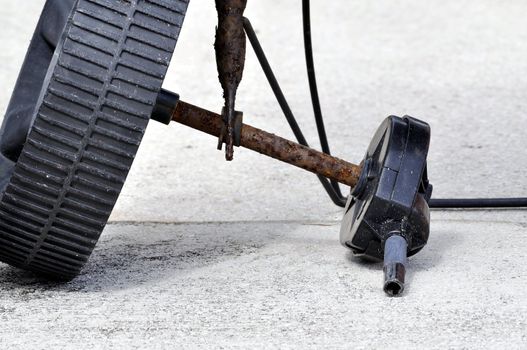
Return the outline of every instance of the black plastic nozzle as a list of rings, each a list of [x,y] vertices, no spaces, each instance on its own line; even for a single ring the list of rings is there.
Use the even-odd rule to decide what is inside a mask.
[[[385,120],[374,136],[366,155],[359,184],[351,192],[341,230],[341,243],[352,250],[354,255],[370,261],[384,261],[384,291],[391,296],[401,295],[405,285],[405,274],[407,258],[419,252],[427,243],[430,230],[430,216],[428,203],[433,189],[428,180],[426,162],[430,139],[430,128],[428,124],[410,117],[400,118],[393,116]]]
[[[407,249],[408,245],[406,240],[404,237],[397,235],[393,235],[387,239],[385,243],[384,256],[384,291],[391,296],[396,296],[401,294],[404,290],[407,256]]]

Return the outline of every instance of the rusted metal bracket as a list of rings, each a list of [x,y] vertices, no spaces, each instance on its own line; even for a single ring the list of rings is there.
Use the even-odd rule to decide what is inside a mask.
[[[246,38],[243,23],[243,14],[248,0],[216,0],[216,7],[218,14],[218,25],[216,31],[215,52],[220,84],[222,85],[225,102],[225,106],[223,115],[224,131],[219,134],[219,149],[221,149],[222,143],[226,143],[226,158],[229,162],[233,159],[235,140],[240,137],[236,133],[236,127],[237,113],[235,109],[236,95],[238,87],[242,79],[245,62],[246,50]]]
[[[240,145],[241,134],[241,130],[243,123],[243,113],[235,110],[234,120],[232,124],[234,129],[233,134],[233,142],[234,146],[239,147]],[[225,123],[224,124],[218,138],[218,144],[217,149],[222,150],[223,143],[227,143],[227,127]],[[225,122],[225,120],[226,110],[224,106],[222,113],[222,117]]]

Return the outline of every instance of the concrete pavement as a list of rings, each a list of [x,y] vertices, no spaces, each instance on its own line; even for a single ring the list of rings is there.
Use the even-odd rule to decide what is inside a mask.
[[[71,283],[56,285],[0,264],[0,348],[125,348],[341,348],[522,349],[527,347],[527,216],[525,211],[433,211],[430,244],[410,262],[409,286],[403,298],[386,298],[381,290],[382,267],[355,261],[337,241],[341,211],[329,202],[315,177],[245,150],[237,150],[233,164],[224,163],[222,153],[214,151],[215,140],[177,125],[165,126],[152,123],[109,225],[83,274]],[[527,25],[524,20],[527,4],[519,0],[500,3],[489,0],[419,2],[412,0],[380,2],[313,1],[314,41],[321,96],[332,146],[337,156],[359,162],[377,125],[389,114],[409,114],[431,122],[433,134],[429,174],[438,196],[500,196],[527,195],[527,183],[524,178],[527,78]],[[316,145],[304,65],[299,1],[249,1],[248,13],[306,135]],[[186,101],[216,110],[222,105],[212,49],[215,15],[211,2],[192,1],[165,88],[179,92]],[[43,0],[0,2],[0,45],[0,105],[5,109]],[[238,102],[249,123],[287,137],[292,137],[251,52]]]

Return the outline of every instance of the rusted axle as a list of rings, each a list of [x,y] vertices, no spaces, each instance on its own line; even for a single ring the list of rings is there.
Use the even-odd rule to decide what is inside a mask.
[[[242,124],[240,132],[240,140],[239,145],[265,155],[339,182],[352,187],[356,186],[362,167],[304,146],[246,124]],[[220,136],[224,123],[220,115],[182,101],[178,102],[177,97],[171,99],[167,92],[162,92],[162,96],[166,97],[163,101],[159,101],[152,118],[165,123],[171,120],[216,137]]]

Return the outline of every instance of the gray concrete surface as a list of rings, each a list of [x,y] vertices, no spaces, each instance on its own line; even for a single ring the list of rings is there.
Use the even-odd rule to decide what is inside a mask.
[[[387,299],[380,290],[381,267],[355,261],[338,243],[338,221],[343,213],[329,202],[313,176],[240,149],[233,164],[224,163],[222,154],[214,151],[215,140],[177,125],[151,125],[107,231],[83,274],[71,283],[59,286],[0,264],[0,348],[268,348],[523,349],[527,347],[527,216],[525,211],[434,211],[430,244],[410,262],[409,288],[403,298]],[[430,121],[434,135],[430,156],[430,175],[438,196],[527,195],[523,165],[527,163],[525,144],[527,72],[527,3],[520,1],[497,2],[492,0],[371,2],[313,1],[317,69],[332,148],[342,158],[359,161],[376,127],[388,114],[409,114]],[[300,1],[249,1],[249,14],[294,110],[309,139],[316,145],[301,43]],[[185,100],[216,110],[222,105],[212,52],[215,17],[212,2],[192,1],[166,86],[180,93]],[[0,1],[0,63],[0,105],[5,109],[43,0]],[[247,122],[287,137],[291,136],[251,52],[238,101],[245,113]],[[234,175],[239,181],[228,181]]]

